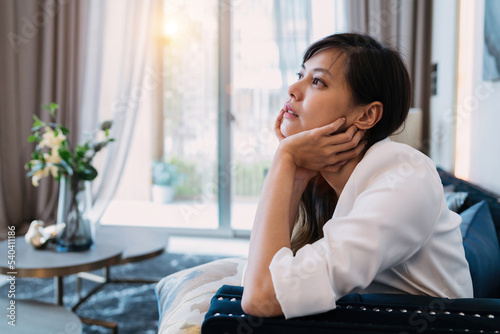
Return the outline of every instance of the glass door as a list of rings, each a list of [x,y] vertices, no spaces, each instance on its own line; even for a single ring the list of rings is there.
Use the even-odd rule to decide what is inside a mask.
[[[216,0],[164,0],[163,93],[163,126],[162,157],[153,163],[153,188],[170,187],[169,193],[162,199],[153,198],[174,223],[172,227],[186,229],[232,235],[236,234],[247,235],[252,226],[257,204],[265,177],[278,143],[273,132],[274,121],[287,98],[287,88],[295,79],[300,66],[302,53],[311,41],[338,30],[339,14],[345,12],[339,5],[344,0],[274,0],[228,1]]]
[[[342,18],[344,14],[343,1],[331,1],[315,0],[311,1],[297,0],[280,1],[255,0],[238,2],[239,6],[233,9],[231,43],[232,47],[231,62],[233,66],[232,75],[232,111],[235,119],[233,125],[232,162],[234,168],[232,196],[232,214],[231,225],[234,230],[251,230],[259,197],[265,177],[278,143],[273,131],[275,119],[288,98],[287,87],[296,80],[296,74],[300,69],[302,54],[311,42],[341,29],[345,23]]]
[[[163,158],[153,162],[153,187],[162,188],[169,188],[167,197],[156,198],[153,190],[153,201],[167,208],[169,220],[176,222],[171,227],[191,229],[217,229],[219,225],[217,176],[218,144],[218,50],[219,46],[218,33],[218,0],[169,1],[164,1],[164,30],[163,63],[164,83],[163,98],[164,104],[163,117],[164,121]]]

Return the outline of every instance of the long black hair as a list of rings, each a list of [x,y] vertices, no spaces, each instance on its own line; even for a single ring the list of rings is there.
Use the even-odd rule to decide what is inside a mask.
[[[383,112],[382,117],[376,125],[366,132],[367,148],[394,133],[404,122],[407,116],[411,101],[411,86],[408,73],[400,54],[393,49],[386,46],[367,35],[347,33],[328,36],[312,44],[305,52],[303,58],[303,64],[319,52],[329,49],[338,49],[344,56],[344,71],[345,79],[351,92],[352,102],[356,106],[368,104],[375,101],[381,102],[383,106]],[[319,173],[308,185],[302,196],[297,219],[292,237],[292,250],[295,252],[306,244],[311,243],[323,237],[322,227],[332,216],[336,206],[337,198],[334,191]]]

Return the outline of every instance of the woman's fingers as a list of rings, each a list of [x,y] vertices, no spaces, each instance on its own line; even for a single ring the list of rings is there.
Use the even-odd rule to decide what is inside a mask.
[[[343,116],[335,121],[334,122],[322,127],[317,128],[318,134],[328,136],[333,135],[345,124],[346,120]]]
[[[337,154],[336,155],[335,160],[340,161],[344,161],[352,159],[358,156],[362,153],[366,146],[367,142],[364,140],[361,142],[355,147],[349,150],[343,151]]]
[[[283,140],[285,137],[282,133],[280,127],[281,129],[281,124],[283,119],[283,115],[285,111],[285,110],[282,109],[276,119],[275,124],[274,130],[275,134],[279,141]]]
[[[283,109],[276,119],[275,128],[275,132],[284,150],[288,151],[293,158],[294,162],[297,166],[316,171],[324,170],[329,171],[337,171],[348,161],[362,153],[366,143],[361,142],[365,132],[353,125],[347,128],[343,128],[346,122],[345,118],[340,118],[333,122],[325,126],[293,135],[287,138],[283,135],[280,128],[282,123],[284,110]]]
[[[354,135],[358,132],[358,128],[356,126],[352,125],[342,134],[339,134],[337,137],[341,138],[341,140],[348,141],[352,139]]]
[[[352,125],[343,132],[339,132],[339,130],[345,123],[345,118],[339,118],[334,122],[323,127],[318,128],[315,130],[317,135],[328,138],[328,144],[332,145],[336,145],[350,142],[358,131],[356,126]]]
[[[347,151],[358,146],[359,142],[363,139],[365,132],[366,131],[360,130],[355,132],[352,136],[349,133],[350,140],[341,144],[331,143],[331,145],[337,145],[338,152]],[[350,130],[349,128],[348,131]]]
[[[366,146],[367,142],[366,140],[360,141],[364,135],[364,131],[358,131],[350,142],[336,146],[336,152],[332,152],[330,156],[326,161],[328,164],[321,170],[333,172],[337,172],[342,166],[350,160],[360,155],[364,150]]]

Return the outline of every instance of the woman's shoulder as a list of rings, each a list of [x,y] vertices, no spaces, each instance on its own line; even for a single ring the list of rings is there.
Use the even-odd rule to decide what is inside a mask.
[[[431,183],[436,186],[442,185],[434,163],[431,159],[421,152],[408,145],[392,141],[388,138],[376,143],[370,147],[363,158],[355,169],[356,179],[361,179],[368,178],[372,181],[378,178],[383,178],[389,182],[410,183],[421,182],[422,185]]]
[[[386,138],[370,146],[363,159],[367,158],[367,159],[379,157],[384,156],[388,158],[395,157],[407,157],[412,159],[425,160],[430,160],[426,155],[414,148],[406,144],[401,143],[393,141],[389,138]]]

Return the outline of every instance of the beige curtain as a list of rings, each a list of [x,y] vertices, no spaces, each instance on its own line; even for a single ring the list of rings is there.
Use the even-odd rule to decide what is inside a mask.
[[[431,54],[432,14],[432,0],[348,0],[347,5],[347,22],[349,31],[368,34],[387,44],[396,48],[402,54],[410,74],[413,88],[413,96],[412,107],[421,108],[423,115],[422,134],[423,142],[421,146],[424,153],[429,153],[429,126]]]
[[[34,188],[25,174],[24,164],[29,160],[34,147],[27,140],[33,120],[31,115],[36,114],[43,120],[48,120],[47,113],[42,111],[41,105],[56,101],[60,106],[57,119],[66,125],[71,132],[71,141],[78,137],[78,116],[81,111],[81,90],[83,67],[82,57],[85,53],[87,16],[87,1],[41,0],[1,0],[0,5],[0,34],[1,38],[0,57],[0,238],[4,239],[7,226],[15,225],[20,235],[24,226],[33,219],[53,220],[57,203],[57,183],[50,178],[44,179],[38,188]]]

